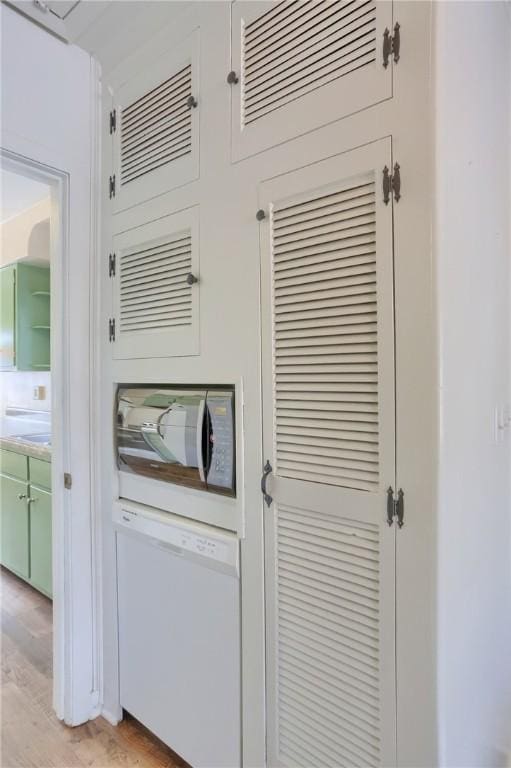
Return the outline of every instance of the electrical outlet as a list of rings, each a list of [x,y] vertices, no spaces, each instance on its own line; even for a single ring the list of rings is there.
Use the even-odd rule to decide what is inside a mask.
[[[46,398],[46,390],[45,386],[37,386],[33,388],[33,399],[36,400],[45,400]]]

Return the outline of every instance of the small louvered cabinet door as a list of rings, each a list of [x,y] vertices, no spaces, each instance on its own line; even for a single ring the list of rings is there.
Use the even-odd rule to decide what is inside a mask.
[[[259,190],[259,205],[267,214],[260,226],[262,285],[264,459],[274,468],[267,485],[274,502],[265,509],[266,565],[268,747],[269,765],[293,768],[395,765],[395,616],[394,593],[395,529],[386,522],[386,488],[395,483],[394,329],[392,205],[383,203],[381,183],[383,166],[391,167],[391,139],[385,139],[262,183]]]
[[[113,211],[120,211],[198,178],[199,174],[199,74],[198,68],[199,34],[197,30],[162,56],[151,63],[115,91],[116,128],[113,135],[114,153],[115,195],[112,199]],[[188,104],[190,97],[196,101],[195,108]]]
[[[392,30],[393,3],[376,0],[306,0],[302,2],[255,2],[235,0],[232,12],[232,69],[239,74],[239,83],[232,88],[232,153],[235,160],[248,156],[371,106],[392,96],[392,61],[384,68],[382,54],[384,29]]]
[[[157,220],[115,236],[113,246],[116,257],[116,272],[114,280],[115,332],[114,357],[119,359],[142,358],[157,358],[194,355],[199,353],[199,306],[200,284],[199,261],[199,208],[194,207]],[[190,282],[190,274],[196,281]]]

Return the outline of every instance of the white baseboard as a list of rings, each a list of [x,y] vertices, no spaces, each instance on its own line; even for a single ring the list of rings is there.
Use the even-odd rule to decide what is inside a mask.
[[[121,722],[123,718],[121,709],[114,714],[107,709],[103,708],[97,712],[108,721],[112,725],[117,726]]]

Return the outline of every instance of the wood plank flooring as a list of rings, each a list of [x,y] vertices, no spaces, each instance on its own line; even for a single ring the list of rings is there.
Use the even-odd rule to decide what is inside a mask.
[[[133,718],[128,717],[115,728],[101,717],[76,728],[69,728],[57,719],[51,707],[52,691],[52,602],[5,569],[0,568],[1,628],[1,670],[2,674],[0,764],[4,768],[115,768],[188,768],[186,764]]]

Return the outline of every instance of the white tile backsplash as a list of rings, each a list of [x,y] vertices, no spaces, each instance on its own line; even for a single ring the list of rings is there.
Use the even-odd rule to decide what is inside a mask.
[[[0,403],[1,431],[2,435],[21,433],[14,429],[12,419],[6,417],[6,408],[25,408],[29,410],[51,412],[51,372],[32,372],[2,371],[0,375]],[[33,394],[35,387],[45,387],[45,396],[43,400],[34,399]],[[35,429],[32,431],[45,431],[44,424],[42,430]]]

